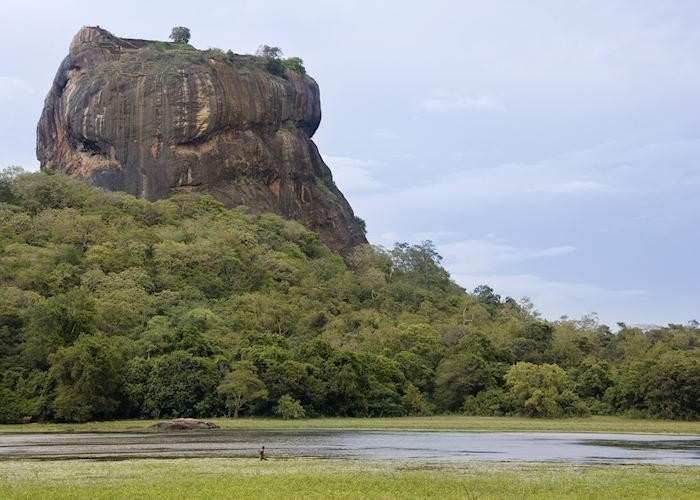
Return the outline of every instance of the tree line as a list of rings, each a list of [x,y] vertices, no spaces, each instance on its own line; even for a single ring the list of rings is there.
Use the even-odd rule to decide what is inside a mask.
[[[7,169],[0,174],[0,422],[14,422],[26,416],[43,421],[75,421],[142,417],[276,415],[285,418],[328,416],[391,416],[454,413],[548,417],[615,414],[682,419],[700,418],[700,330],[696,322],[641,330],[621,324],[617,334],[591,317],[544,321],[528,300],[503,299],[486,285],[468,293],[452,281],[432,243],[397,244],[390,250],[365,245],[344,258],[325,247],[316,235],[298,223],[269,214],[255,215],[243,206],[230,211],[208,196],[180,195],[153,203],[121,193],[105,192],[69,177]]]

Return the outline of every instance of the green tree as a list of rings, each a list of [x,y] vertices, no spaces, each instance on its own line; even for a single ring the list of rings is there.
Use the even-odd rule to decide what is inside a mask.
[[[214,393],[218,376],[213,360],[195,356],[188,352],[180,351],[175,351],[149,360],[147,372],[146,390],[143,405],[143,412],[153,417],[158,418],[163,416],[184,417],[191,417],[216,411]],[[136,385],[139,381],[135,379],[131,383]]]
[[[512,394],[502,388],[498,387],[481,391],[475,395],[468,396],[465,400],[463,410],[467,415],[492,416],[498,416],[509,415],[514,411]]]
[[[632,361],[621,370],[618,382],[606,395],[618,410],[659,418],[696,419],[700,417],[700,350],[695,349],[687,351],[668,351],[657,357],[648,357]]]
[[[52,365],[49,373],[51,378],[56,384],[56,396],[53,404],[55,417],[60,420],[82,422],[94,419],[108,419],[117,416],[117,411],[123,398],[121,390],[123,375],[122,371],[123,355],[119,346],[103,335],[98,334],[93,336],[81,335],[72,346],[60,348],[50,359]]]
[[[33,312],[31,324],[29,328],[32,335],[41,337],[46,341],[60,345],[70,345],[81,335],[88,335],[94,333],[96,324],[95,302],[89,294],[79,289],[75,289],[63,294],[52,297],[42,303],[38,304]]]
[[[593,358],[587,358],[579,365],[575,369],[576,392],[583,398],[587,398],[601,400],[608,389],[614,385],[612,368],[609,362]]]
[[[358,216],[355,216],[355,219],[357,223],[360,227],[364,234],[368,233],[367,232],[367,226],[366,221],[362,218]]]
[[[297,72],[301,74],[306,74],[306,70],[302,59],[298,57],[290,57],[285,60],[283,64],[285,68],[290,69]],[[367,232],[366,229],[363,225],[363,231]],[[359,223],[362,225],[363,221]]]
[[[0,203],[14,204],[13,184],[16,178],[24,173],[23,168],[16,166],[10,166],[0,170]]]
[[[274,409],[274,413],[285,420],[292,419],[299,419],[305,417],[305,411],[300,402],[289,395],[287,394],[280,397]]]
[[[224,398],[229,414],[236,418],[244,407],[256,401],[267,397],[268,392],[264,384],[249,367],[239,367],[226,374],[222,382],[218,385],[217,392]]]
[[[565,371],[556,365],[550,364],[537,365],[525,362],[518,362],[508,370],[505,376],[506,382],[514,401],[515,410],[524,416],[537,417],[559,417],[563,416],[585,414],[586,410],[578,398],[571,390],[571,383]]]
[[[449,411],[456,411],[461,408],[467,396],[476,394],[483,390],[497,385],[499,377],[499,367],[492,363],[487,362],[484,358],[474,352],[461,352],[444,358],[437,367],[435,378],[435,400],[442,409]]]
[[[545,360],[547,350],[551,347],[554,334],[554,327],[549,323],[541,321],[528,322],[528,323],[517,332],[512,344],[516,360],[534,363],[540,363]]]
[[[408,383],[402,398],[402,404],[403,404],[407,414],[412,415],[424,416],[433,414],[434,410],[434,406],[424,394],[412,384]]]
[[[284,75],[285,67],[281,59],[283,54],[281,48],[267,45],[260,45],[257,50],[256,55],[263,58],[265,62],[265,69],[273,75],[282,76]]]
[[[391,252],[392,274],[398,277],[403,277],[421,286],[431,289],[445,289],[450,282],[449,273],[440,266],[442,259],[431,241],[424,241],[418,245],[410,245],[406,243],[396,243]]]
[[[267,58],[272,59],[279,59],[283,56],[283,52],[279,47],[271,46],[264,44],[259,46],[256,52],[256,55]]]
[[[182,44],[186,44],[189,42],[191,35],[189,28],[182,26],[177,26],[172,28],[169,38],[175,43]]]

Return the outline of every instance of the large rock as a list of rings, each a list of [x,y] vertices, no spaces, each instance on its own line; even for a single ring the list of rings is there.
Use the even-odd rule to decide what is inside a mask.
[[[181,430],[204,429],[219,429],[220,427],[214,423],[202,420],[190,418],[181,418],[170,421],[160,422],[149,427],[149,428],[157,430]]]
[[[37,131],[37,155],[43,170],[70,173],[106,189],[124,191],[153,201],[183,191],[209,194],[229,206],[247,205],[256,213],[271,212],[299,220],[320,234],[323,241],[335,250],[345,251],[367,240],[346,199],[333,183],[331,173],[310,138],[319,126],[321,116],[318,84],[309,76],[288,68],[281,77],[268,72],[255,57],[201,51],[162,42],[118,38],[98,27],[85,27],[77,33],[48,93]]]

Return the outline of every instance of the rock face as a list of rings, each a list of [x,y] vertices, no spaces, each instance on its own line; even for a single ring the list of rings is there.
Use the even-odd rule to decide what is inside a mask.
[[[85,27],[77,33],[48,93],[37,131],[37,154],[42,170],[73,174],[105,189],[123,191],[154,201],[181,192],[207,193],[230,207],[246,204],[255,213],[273,212],[298,220],[319,233],[323,241],[333,249],[345,252],[367,240],[346,199],[333,183],[331,174],[311,139],[321,119],[319,89],[314,79],[289,68],[278,76],[264,69],[256,58],[211,51],[198,51],[186,46],[143,40],[121,39],[98,27]]]

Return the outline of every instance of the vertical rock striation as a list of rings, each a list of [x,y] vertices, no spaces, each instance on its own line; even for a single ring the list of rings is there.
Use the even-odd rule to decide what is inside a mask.
[[[247,204],[256,213],[272,212],[298,220],[319,233],[323,241],[333,249],[345,252],[367,240],[347,201],[332,181],[332,176],[311,139],[321,120],[319,87],[311,77],[287,68],[280,77],[265,71],[256,58],[206,51],[160,42],[119,38],[98,27],[81,28],[71,43],[69,55],[62,62],[47,98],[37,129],[37,155],[43,170],[73,174],[106,189],[124,191],[153,201],[180,192],[207,193],[230,207]]]

